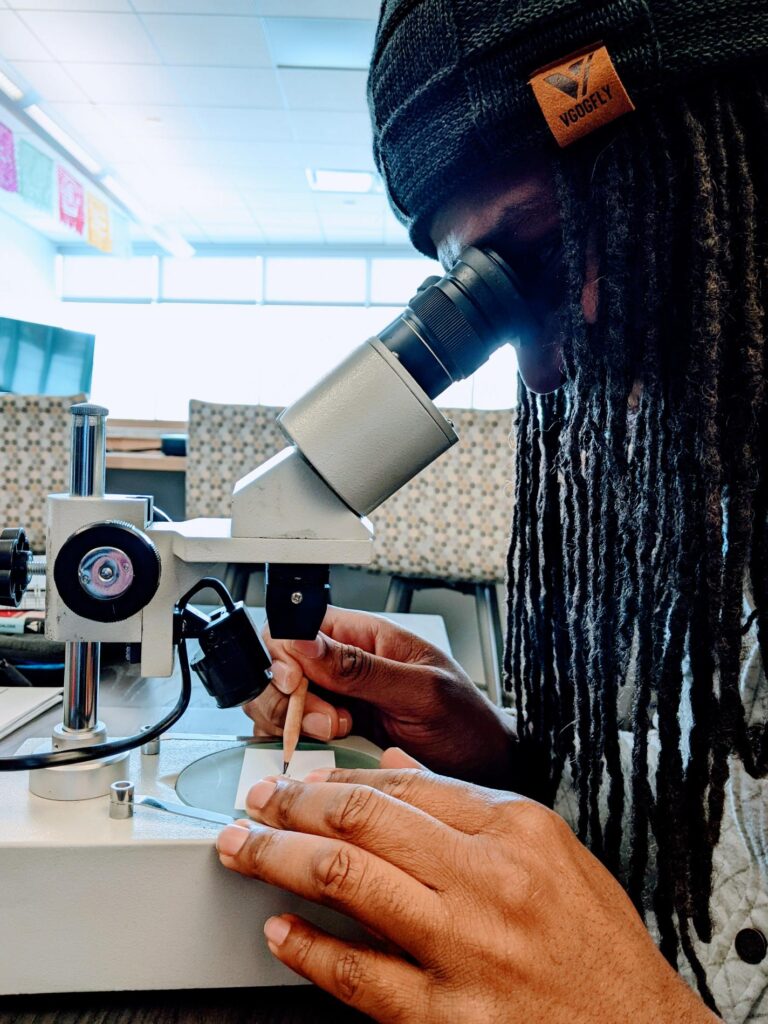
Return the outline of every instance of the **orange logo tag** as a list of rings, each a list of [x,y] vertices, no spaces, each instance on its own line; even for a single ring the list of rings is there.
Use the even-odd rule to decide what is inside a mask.
[[[529,81],[549,127],[559,146],[564,147],[635,108],[618,75],[605,46],[598,43],[538,70]]]

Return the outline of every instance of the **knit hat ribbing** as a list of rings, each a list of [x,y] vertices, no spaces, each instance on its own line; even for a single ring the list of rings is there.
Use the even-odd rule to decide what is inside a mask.
[[[376,162],[397,218],[407,227],[414,245],[430,257],[436,255],[427,230],[437,208],[476,178],[484,165],[518,159],[532,149],[557,149],[527,81],[538,68],[600,41],[606,45],[620,78],[636,106],[714,71],[746,67],[768,57],[768,0],[384,0],[368,82]]]

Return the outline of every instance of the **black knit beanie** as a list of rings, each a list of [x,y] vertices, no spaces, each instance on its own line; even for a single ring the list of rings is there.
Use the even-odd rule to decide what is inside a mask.
[[[375,158],[396,215],[408,229],[414,245],[430,257],[436,254],[428,233],[433,214],[447,200],[479,178],[488,164],[520,163],[526,151],[548,149],[553,153],[559,149],[529,82],[536,71],[581,51],[588,55],[602,43],[619,79],[636,109],[721,70],[747,70],[768,61],[768,0],[431,0],[384,0],[368,80]],[[574,104],[572,118],[584,116]]]

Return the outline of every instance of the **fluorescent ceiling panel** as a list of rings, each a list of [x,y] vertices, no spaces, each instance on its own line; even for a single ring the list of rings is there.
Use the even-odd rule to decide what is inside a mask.
[[[84,149],[77,141],[43,110],[36,103],[24,108],[26,114],[60,145],[89,171],[93,174],[99,174],[101,167],[99,161]]]
[[[280,17],[263,19],[271,56],[275,64],[281,66],[312,68],[358,69],[366,71],[372,52],[376,25],[374,21],[354,20],[350,19]]]
[[[134,14],[27,11],[22,15],[25,23],[60,62],[143,63],[160,63],[159,58],[138,17]]]
[[[0,90],[9,98],[13,101],[17,101],[21,99],[24,94],[23,89],[18,86],[15,82],[0,70]]]
[[[255,17],[175,15],[143,15],[142,20],[164,59],[169,64],[184,65],[194,64],[251,67],[271,67],[271,61],[259,20]]]

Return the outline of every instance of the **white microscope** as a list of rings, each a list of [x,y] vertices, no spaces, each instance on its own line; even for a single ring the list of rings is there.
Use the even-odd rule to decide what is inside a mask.
[[[428,279],[397,320],[360,347],[279,417],[289,446],[235,484],[231,518],[154,522],[152,497],[104,494],[106,409],[88,403],[72,407],[71,492],[48,496],[46,635],[66,643],[63,719],[47,740],[28,740],[13,757],[0,757],[0,995],[44,992],[243,987],[294,983],[297,979],[265,951],[260,924],[271,914],[293,910],[340,934],[351,928],[339,915],[221,869],[214,851],[215,832],[234,814],[234,791],[245,745],[195,738],[159,741],[187,707],[191,684],[186,642],[197,639],[202,655],[192,666],[220,708],[246,703],[262,691],[269,681],[269,655],[242,602],[235,604],[220,583],[207,577],[207,566],[224,562],[267,564],[266,610],[273,637],[314,638],[328,606],[329,565],[369,563],[374,535],[366,515],[459,439],[432,400],[453,382],[471,375],[503,342],[529,343],[536,329],[537,313],[522,276],[495,252],[467,247],[445,277]],[[183,681],[178,705],[160,721],[137,735],[110,740],[98,714],[100,643],[119,641],[140,654],[142,676],[170,676],[177,648]],[[21,529],[0,535],[0,603],[16,604],[30,580],[31,557]],[[208,585],[218,590],[224,606],[209,616],[191,607],[193,595]]]

